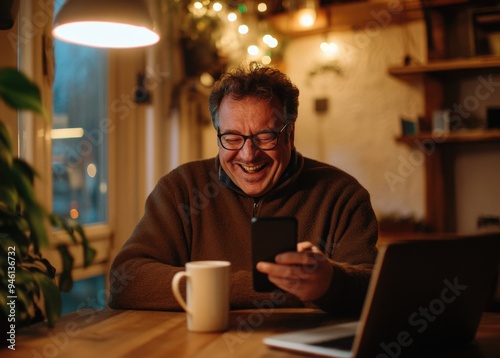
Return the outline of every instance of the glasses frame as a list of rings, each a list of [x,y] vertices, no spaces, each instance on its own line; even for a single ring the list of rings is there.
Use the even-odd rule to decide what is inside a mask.
[[[250,139],[253,145],[260,150],[266,151],[275,149],[279,143],[279,139],[281,134],[288,125],[290,123],[286,123],[279,131],[262,131],[255,134],[249,136],[236,133],[219,133],[217,134],[218,140],[222,147],[226,150],[232,151],[236,151],[241,150],[244,146],[247,140]],[[254,138],[258,135],[263,133],[271,133],[275,135],[276,137],[276,142],[273,147],[264,149],[265,148],[261,148],[255,143]],[[242,145],[238,148],[226,148],[223,143],[221,139],[222,135],[223,136],[228,134],[235,135],[242,137],[243,139]]]

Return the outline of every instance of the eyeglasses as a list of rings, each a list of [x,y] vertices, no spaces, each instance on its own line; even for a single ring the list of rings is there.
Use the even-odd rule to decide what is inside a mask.
[[[220,134],[220,132],[217,136],[223,148],[227,150],[240,150],[244,145],[247,139],[250,139],[255,146],[259,149],[264,150],[272,150],[277,146],[280,135],[287,126],[288,122],[278,131],[265,131],[257,133],[253,135],[247,136],[239,134],[230,133]]]

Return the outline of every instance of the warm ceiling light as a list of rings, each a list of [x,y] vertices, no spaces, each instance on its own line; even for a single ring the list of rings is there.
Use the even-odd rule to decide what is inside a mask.
[[[148,46],[154,44],[159,41],[159,36],[153,29],[153,22],[144,3],[139,0],[68,0],[61,8],[54,21],[53,36],[60,40],[76,44],[94,47],[109,48],[128,48]]]
[[[298,10],[298,11],[296,15],[300,26],[306,28],[311,27],[314,25],[316,18],[316,11],[313,9],[306,8]]]

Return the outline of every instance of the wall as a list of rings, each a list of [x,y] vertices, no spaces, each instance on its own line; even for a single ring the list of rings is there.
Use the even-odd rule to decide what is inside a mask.
[[[296,127],[296,147],[305,155],[335,165],[356,177],[370,192],[373,206],[378,217],[394,213],[404,216],[411,215],[420,220],[424,215],[424,179],[423,154],[396,142],[394,138],[400,134],[400,115],[413,119],[424,113],[423,93],[418,85],[410,85],[387,74],[388,67],[401,64],[407,51],[417,60],[425,59],[425,30],[423,22],[413,22],[405,26],[394,25],[384,28],[366,28],[356,32],[350,31],[328,33],[328,41],[334,41],[341,47],[337,61],[343,73],[339,75],[332,72],[310,75],[324,61],[319,46],[326,36],[317,35],[294,39],[286,49],[285,57],[286,71],[301,91],[298,121]],[[319,114],[313,109],[316,98],[327,98],[329,106],[327,113]]]
[[[480,144],[473,144],[460,148],[455,162],[456,194],[456,208],[457,232],[467,232],[475,229],[477,225],[477,220],[479,216],[495,216],[500,217],[500,145],[497,143],[484,143]]]
[[[421,21],[416,21],[404,26],[395,24],[385,27],[376,28],[367,26],[359,31],[342,31],[295,38],[289,42],[284,54],[284,69],[300,90],[299,118],[296,125],[296,147],[302,154],[335,165],[356,177],[370,192],[373,206],[379,219],[386,215],[412,216],[419,220],[425,217],[425,190],[424,153],[417,148],[397,143],[394,138],[401,134],[400,117],[415,119],[424,113],[423,88],[418,80],[412,83],[402,81],[388,74],[388,67],[402,65],[404,56],[409,53],[415,62],[425,63],[427,59],[425,33],[425,24]],[[455,180],[457,232],[475,231],[478,215],[500,215],[500,166],[498,162],[500,151],[498,144],[460,146],[454,165]],[[321,65],[333,61],[324,56],[319,46],[325,38],[338,44],[341,50],[335,60],[342,71],[341,75],[331,71],[317,71]],[[216,155],[217,150],[213,128],[208,126],[204,128],[203,145],[205,157]],[[466,97],[472,93],[477,83],[474,77],[460,87],[460,97]],[[500,97],[496,93],[477,110],[477,117],[485,117],[485,106],[500,103]],[[328,99],[328,110],[324,113],[316,113],[315,108],[315,99]],[[311,75],[315,71],[319,74]]]
[[[500,217],[500,187],[499,183],[500,173],[500,145],[496,143],[477,143],[473,144],[463,145],[459,148],[455,162],[455,181],[456,203],[457,231],[470,231],[477,227],[477,219],[481,216],[495,216]],[[487,108],[500,106],[500,93],[497,89],[500,84],[500,74],[478,73],[466,77],[456,86],[458,99],[453,105],[460,106],[463,120],[484,125],[484,121],[487,116]],[[483,83],[491,83],[486,88]]]
[[[500,143],[479,143],[462,145],[458,148],[454,165],[457,231],[462,232],[474,230],[477,226],[477,221],[480,216],[493,216],[500,217]],[[476,122],[483,120],[487,117],[487,107],[499,107],[500,101],[500,93],[497,89],[500,84],[500,74],[492,74],[491,78],[487,72],[480,75],[471,75],[465,79],[457,86],[460,100],[456,104],[462,108],[464,121],[469,120]],[[492,84],[486,88],[484,86],[485,80]]]

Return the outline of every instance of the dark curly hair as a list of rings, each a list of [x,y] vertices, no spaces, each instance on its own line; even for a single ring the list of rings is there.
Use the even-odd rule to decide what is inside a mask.
[[[281,103],[283,108],[282,112],[276,114],[287,124],[293,124],[297,118],[298,112],[298,104],[299,90],[290,80],[288,76],[276,68],[261,65],[256,62],[252,62],[247,66],[241,66],[223,74],[219,80],[214,83],[209,99],[209,109],[214,127],[218,130],[219,114],[220,105],[224,97],[229,96],[236,100],[243,99],[249,97],[261,100],[271,101],[273,98],[277,98]]]

